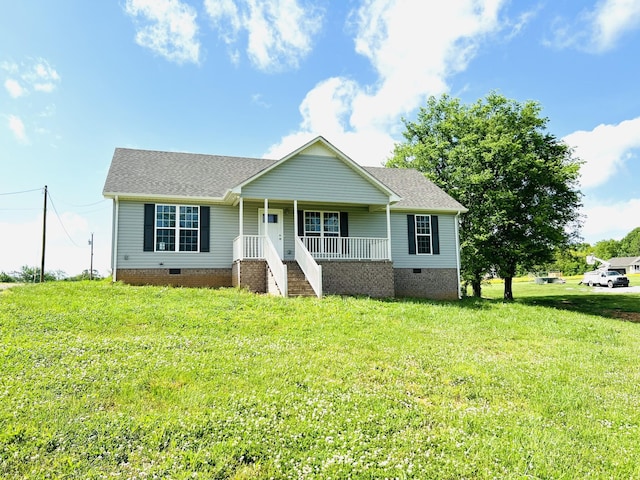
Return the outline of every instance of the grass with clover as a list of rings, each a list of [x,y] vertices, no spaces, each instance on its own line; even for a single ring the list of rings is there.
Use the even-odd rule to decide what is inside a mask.
[[[640,478],[640,322],[640,294],[599,295],[574,281],[563,285],[513,284],[517,302],[501,303],[501,285],[487,285],[483,291],[490,298],[447,302],[340,297],[283,299],[231,289],[218,290],[128,286],[101,281],[19,286],[0,293],[0,478],[244,478]]]

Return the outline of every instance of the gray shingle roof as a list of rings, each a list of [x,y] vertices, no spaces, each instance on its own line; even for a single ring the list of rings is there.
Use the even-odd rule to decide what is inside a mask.
[[[640,261],[640,256],[635,256],[633,257],[617,257],[611,258],[608,262],[612,265],[610,266],[616,268],[621,267],[627,267],[631,265]]]
[[[174,196],[178,197],[221,198],[228,189],[242,182],[276,162],[272,160],[236,157],[116,148],[102,194],[144,195],[169,197]]]
[[[422,173],[413,169],[406,169],[375,167],[363,167],[370,173],[398,194],[403,199],[395,204],[394,208],[405,208],[409,209],[418,208],[422,209],[427,208],[434,209],[438,209],[467,212],[466,208],[425,177]]]
[[[228,190],[242,183],[277,162],[276,160],[198,154],[116,148],[103,190],[105,196],[121,195],[126,196],[171,197],[222,198]],[[395,204],[394,208],[465,211],[464,207],[416,170],[374,167],[363,167],[367,172],[400,196],[402,200]]]

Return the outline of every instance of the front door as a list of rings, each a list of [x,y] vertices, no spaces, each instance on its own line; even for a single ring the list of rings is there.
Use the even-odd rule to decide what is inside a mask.
[[[267,223],[266,233],[275,247],[281,259],[283,258],[284,247],[283,222],[283,209],[273,209],[269,208],[267,218],[266,217]],[[259,235],[265,235],[265,220],[264,209],[258,209],[259,221]]]

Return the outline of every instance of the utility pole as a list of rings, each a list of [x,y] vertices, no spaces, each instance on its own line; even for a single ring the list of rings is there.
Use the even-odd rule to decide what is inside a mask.
[[[94,235],[92,231],[91,236],[91,238],[88,243],[91,247],[90,267],[89,274],[89,279],[92,280],[93,280],[93,237]]]
[[[43,219],[43,223],[42,246],[41,268],[40,273],[40,282],[42,283],[44,282],[45,262],[46,233],[47,206],[47,201],[48,189],[46,184],[44,187],[44,198]]]

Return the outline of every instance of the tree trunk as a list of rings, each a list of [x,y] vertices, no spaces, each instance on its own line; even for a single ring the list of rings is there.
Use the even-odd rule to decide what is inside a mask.
[[[512,282],[513,278],[514,277],[505,277],[504,280],[504,300],[513,300]]]
[[[473,296],[479,298],[481,297],[481,280],[479,279],[473,279],[471,283],[473,291]]]

